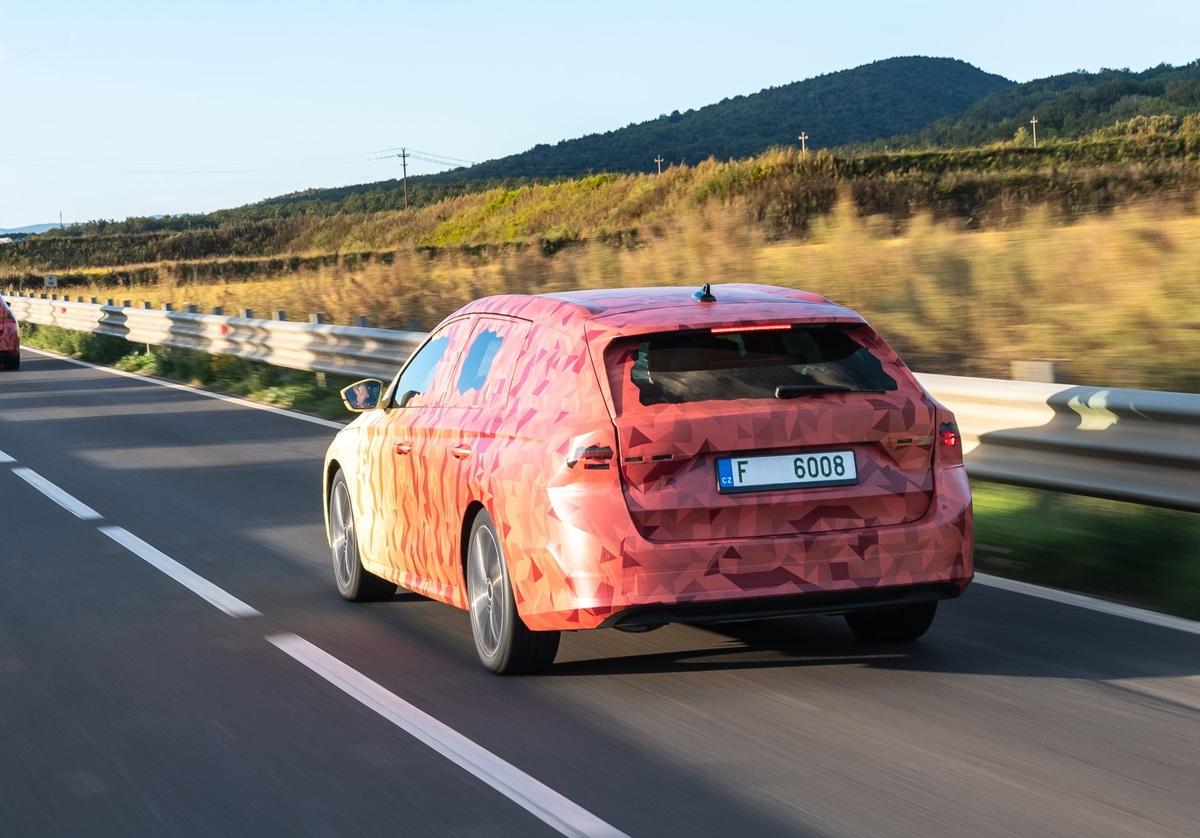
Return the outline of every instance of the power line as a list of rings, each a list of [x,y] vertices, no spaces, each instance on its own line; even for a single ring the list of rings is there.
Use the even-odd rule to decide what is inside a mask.
[[[412,148],[407,148],[407,152],[413,156],[423,156],[423,158],[438,158],[437,162],[441,163],[446,162],[467,165],[476,165],[476,161],[468,160],[438,153],[414,149]],[[370,153],[379,154],[384,154],[390,152],[398,152],[406,149],[399,147],[377,150]]]
[[[269,173],[337,168],[356,165],[377,160],[395,158],[398,154],[387,154],[380,157],[358,157],[338,161],[306,163],[278,166],[253,166],[230,168],[189,168],[182,166],[171,166],[160,168],[145,168],[124,164],[110,166],[75,163],[60,163],[13,159],[0,159],[0,166],[17,166],[56,170],[135,175],[227,175]],[[408,156],[438,166],[450,168],[459,168],[465,165],[476,165],[473,161],[427,152],[416,152],[398,148],[370,153],[377,154],[387,151],[405,152]]]
[[[276,167],[224,169],[156,169],[121,167],[112,167],[49,163],[7,159],[0,159],[0,165],[21,166],[36,168],[103,173],[167,175],[206,175],[263,173],[307,170],[340,167],[360,164],[367,161],[362,158],[352,160],[335,162]]]
[[[463,164],[432,158],[407,150],[401,149],[400,153],[405,153],[408,157],[430,163],[435,165],[456,168],[460,168]],[[399,155],[399,153],[394,153],[370,158],[371,161],[396,159]]]

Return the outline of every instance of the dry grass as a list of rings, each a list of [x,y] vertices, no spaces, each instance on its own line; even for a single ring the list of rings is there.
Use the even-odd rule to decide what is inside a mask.
[[[429,327],[468,300],[493,293],[532,293],[586,287],[751,281],[809,288],[861,311],[920,370],[1006,376],[1010,360],[1055,359],[1071,380],[1105,385],[1200,391],[1200,217],[1173,204],[1146,203],[1064,224],[1045,210],[1033,210],[1006,227],[980,232],[918,214],[897,232],[894,219],[878,216],[861,218],[847,201],[813,223],[805,240],[772,241],[746,220],[746,207],[735,201],[675,208],[656,218],[654,229],[635,247],[577,243],[547,257],[537,247],[476,254],[461,250],[400,249],[387,261],[330,265],[225,282],[181,283],[168,279],[152,286],[73,288],[71,293],[223,307],[230,312],[247,306],[261,313],[282,308],[298,319],[320,310],[339,323],[365,313],[379,325]],[[377,235],[358,221],[362,249],[397,246],[395,222],[380,214]],[[529,205],[516,215],[493,214],[496,218],[537,217],[544,230],[548,213],[569,211],[550,201],[540,211]],[[431,221],[421,232],[408,227],[408,234],[462,242]],[[460,222],[471,213],[457,207],[446,217]],[[341,235],[332,219],[321,227],[331,236]],[[620,201],[637,202],[639,192],[631,187]],[[484,221],[474,217],[467,226],[476,231]],[[594,188],[608,189],[602,177]],[[319,251],[321,240],[306,243]],[[577,200],[598,200],[582,193]]]

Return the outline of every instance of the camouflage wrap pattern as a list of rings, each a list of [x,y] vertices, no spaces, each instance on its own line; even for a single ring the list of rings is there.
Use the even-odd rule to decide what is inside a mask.
[[[697,303],[688,289],[637,289],[486,298],[469,304],[432,332],[428,341],[450,338],[427,393],[407,407],[368,411],[337,435],[327,456],[326,487],[334,466],[347,473],[365,567],[432,598],[465,608],[463,537],[477,508],[487,508],[496,522],[520,615],[530,629],[590,629],[630,606],[738,599],[939,582],[967,583],[973,574],[970,493],[959,450],[939,451],[934,430],[952,416],[926,394],[899,359],[854,313],[815,295],[763,286],[713,286],[716,303]],[[815,400],[709,402],[630,408],[626,362],[614,342],[635,334],[767,322],[842,322],[855,329],[898,382],[898,390],[880,394],[834,394]],[[730,452],[785,453],[812,450],[854,450],[860,479],[857,486],[729,494],[715,491],[714,459]],[[458,393],[455,386],[470,340],[486,329],[504,338],[483,392]],[[610,447],[612,461],[575,461],[573,451]]]

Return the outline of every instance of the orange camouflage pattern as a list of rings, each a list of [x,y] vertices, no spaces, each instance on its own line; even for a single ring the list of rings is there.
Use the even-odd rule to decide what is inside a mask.
[[[860,316],[817,295],[767,285],[713,285],[716,303],[700,303],[684,288],[630,289],[484,298],[467,305],[432,332],[424,345],[449,338],[428,390],[408,406],[367,411],[337,435],[326,458],[326,491],[337,467],[348,475],[364,567],[413,591],[465,609],[464,536],[477,508],[486,507],[496,523],[521,619],[534,630],[593,629],[626,608],[938,583],[964,588],[973,575],[971,496],[959,445],[942,446],[936,430],[954,417],[927,394],[892,350]],[[879,358],[899,387],[886,393],[828,394],[817,400],[739,400],[641,406],[632,395],[624,337],[665,331],[770,323],[841,323]],[[835,448],[855,450],[859,485],[725,494],[716,492],[714,458],[736,452],[785,453]],[[471,341],[486,330],[503,338],[484,388],[461,393],[455,387]],[[576,461],[572,453],[594,446],[614,450],[612,461]],[[394,380],[383,404],[400,395]]]

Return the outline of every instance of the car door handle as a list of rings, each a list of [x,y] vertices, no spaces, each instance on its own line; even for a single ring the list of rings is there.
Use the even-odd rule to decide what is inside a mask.
[[[395,444],[394,450],[397,455],[408,455],[412,449],[412,445],[409,443],[403,442]]]
[[[470,445],[460,444],[451,448],[452,455],[460,459],[468,458],[472,452]]]

